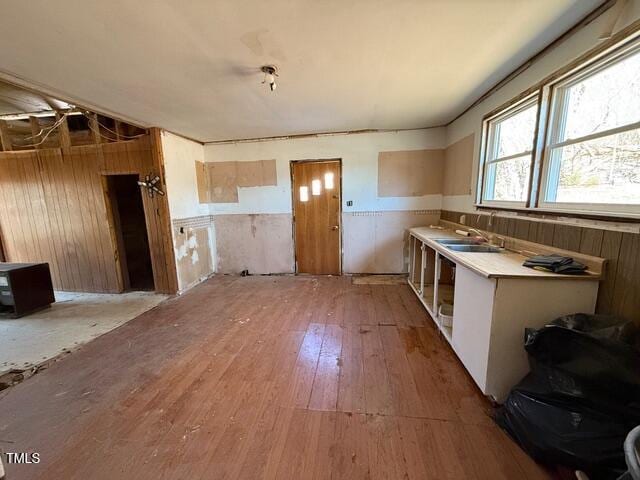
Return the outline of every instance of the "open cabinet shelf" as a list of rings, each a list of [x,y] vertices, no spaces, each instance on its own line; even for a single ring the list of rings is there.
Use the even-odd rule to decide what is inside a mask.
[[[455,265],[415,237],[411,236],[410,247],[410,259],[408,283],[433,320],[439,330],[450,344],[452,340],[452,326],[444,325],[438,308],[444,303],[453,305],[454,299]]]

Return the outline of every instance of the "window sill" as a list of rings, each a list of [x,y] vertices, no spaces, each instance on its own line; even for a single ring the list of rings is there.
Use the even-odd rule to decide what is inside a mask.
[[[594,220],[611,221],[625,223],[636,223],[640,222],[640,215],[634,214],[617,214],[594,212],[585,212],[565,210],[537,208],[533,208],[514,206],[479,204],[474,204],[475,210],[496,210],[534,214],[557,217],[561,217],[578,218]]]

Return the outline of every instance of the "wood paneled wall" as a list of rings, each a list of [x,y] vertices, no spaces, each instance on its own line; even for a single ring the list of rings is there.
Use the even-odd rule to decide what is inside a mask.
[[[591,228],[567,224],[541,222],[517,218],[494,217],[492,226],[488,226],[489,216],[466,213],[466,225],[498,234],[608,259],[604,277],[600,285],[596,312],[617,315],[640,324],[640,234]],[[442,211],[441,219],[458,223],[462,212]]]
[[[54,287],[61,290],[95,292],[120,292],[123,288],[118,259],[117,243],[111,225],[103,175],[120,174],[146,174],[152,172],[163,176],[158,131],[151,134],[132,141],[70,147],[0,153],[0,227],[6,260],[12,262],[46,262],[50,264]],[[174,294],[177,285],[167,201],[165,197],[156,196],[152,199],[144,192],[143,199],[156,291]]]

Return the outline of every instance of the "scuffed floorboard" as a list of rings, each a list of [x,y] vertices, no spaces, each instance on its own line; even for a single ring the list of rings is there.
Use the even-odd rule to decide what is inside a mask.
[[[352,276],[352,283],[355,285],[401,285],[407,283],[407,274],[390,275],[380,274],[378,275],[374,275]]]
[[[105,335],[0,397],[0,449],[39,452],[42,460],[38,465],[7,465],[10,480],[37,479],[332,479],[541,479],[549,476],[523,453],[488,417],[489,407],[406,285],[353,285],[349,277],[242,277],[218,276]]]

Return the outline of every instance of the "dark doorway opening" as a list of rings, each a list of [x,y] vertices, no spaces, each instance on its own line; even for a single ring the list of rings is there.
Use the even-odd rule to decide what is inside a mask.
[[[139,175],[109,175],[106,180],[114,231],[118,248],[120,268],[124,290],[155,290],[146,222],[141,190],[137,183],[139,179]]]

